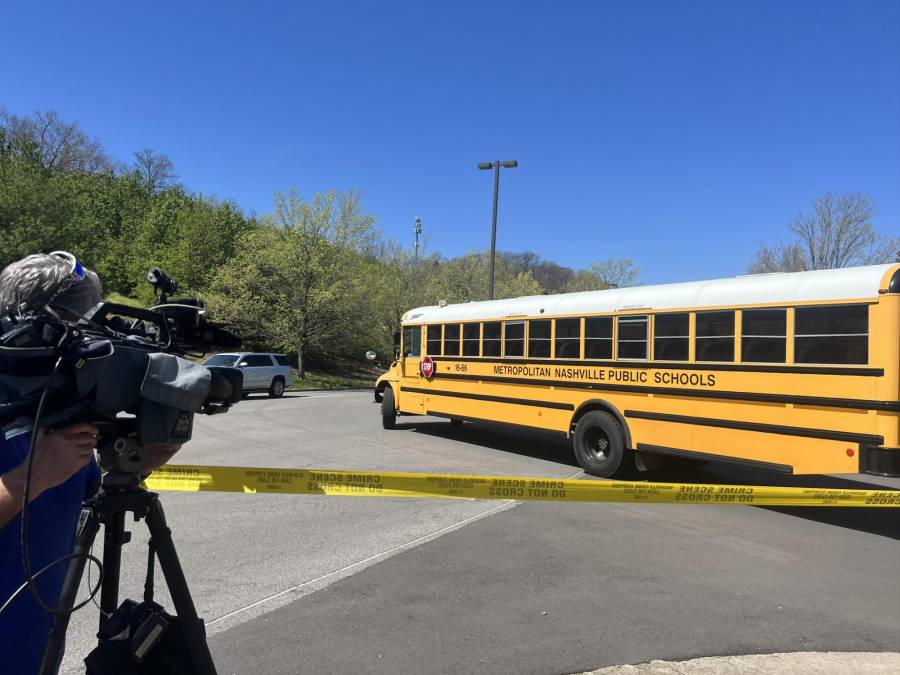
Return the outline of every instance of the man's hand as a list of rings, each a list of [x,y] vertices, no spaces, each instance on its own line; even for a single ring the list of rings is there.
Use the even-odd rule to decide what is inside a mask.
[[[167,463],[176,452],[182,448],[180,444],[169,445],[165,444],[148,444],[144,446],[144,460],[141,466],[141,471],[149,472]]]
[[[88,423],[77,423],[55,430],[39,429],[34,442],[34,453],[30,497],[31,501],[44,492],[63,483],[89,463],[97,441],[97,427]],[[28,461],[27,457],[20,465],[5,474],[0,475],[0,527],[5,526],[23,507]]]
[[[54,430],[40,429],[35,440],[32,483],[32,494],[37,495],[63,483],[87,465],[91,458],[97,443],[97,427],[89,423],[77,423]],[[20,467],[23,477],[27,469],[27,459]]]

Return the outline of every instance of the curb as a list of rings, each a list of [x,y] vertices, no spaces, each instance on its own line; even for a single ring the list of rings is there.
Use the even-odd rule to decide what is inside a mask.
[[[706,657],[683,661],[670,661],[654,660],[646,663],[605,667],[579,675],[755,675],[833,674],[852,675],[891,674],[900,672],[900,652],[796,652],[753,655]]]

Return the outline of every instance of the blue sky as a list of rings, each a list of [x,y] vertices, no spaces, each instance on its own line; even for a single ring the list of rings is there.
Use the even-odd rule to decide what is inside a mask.
[[[273,191],[297,187],[302,194],[357,187],[386,235],[410,244],[414,217],[420,214],[432,248],[450,256],[490,246],[491,174],[475,169],[478,161],[517,159],[521,166],[502,175],[498,249],[536,252],[562,264],[580,268],[601,257],[629,257],[639,266],[644,284],[742,274],[759,241],[785,238],[787,223],[816,197],[830,191],[868,193],[879,206],[875,227],[885,233],[900,234],[900,3],[893,0],[841,2],[357,2],[58,3],[0,0],[0,104],[16,115],[49,108],[78,121],[118,160],[147,145],[169,155],[188,189],[235,200],[248,211],[267,212]]]

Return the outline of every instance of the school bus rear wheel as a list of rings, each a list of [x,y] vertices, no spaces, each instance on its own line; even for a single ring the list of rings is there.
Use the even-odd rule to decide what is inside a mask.
[[[579,464],[587,473],[601,477],[609,477],[626,471],[630,466],[633,459],[630,452],[625,446],[624,433],[618,421],[610,414],[600,411],[592,411],[587,413],[577,422],[573,439],[574,453]]]

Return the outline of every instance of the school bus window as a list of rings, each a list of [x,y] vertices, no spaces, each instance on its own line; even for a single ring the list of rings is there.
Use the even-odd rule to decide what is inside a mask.
[[[460,328],[459,324],[446,324],[444,327],[444,333],[443,354],[446,356],[460,356]]]
[[[608,360],[612,358],[612,317],[590,317],[585,320],[585,358],[590,359],[604,359]]]
[[[525,325],[524,321],[516,321],[514,322],[505,322],[504,327],[504,356],[509,357],[524,357],[525,329]]]
[[[689,357],[689,313],[674,313],[672,314],[656,314],[654,320],[654,360],[677,361],[687,361]]]
[[[697,361],[718,361],[723,362],[734,361],[734,311],[720,311],[698,313],[696,317],[695,357]]]
[[[794,350],[796,363],[834,364],[866,364],[868,360],[868,305],[839,305],[838,306],[798,308],[795,311],[795,331]]]
[[[784,363],[786,359],[786,334],[787,314],[786,309],[748,309],[742,311],[742,336],[741,361],[746,362],[773,363]]]
[[[647,359],[647,315],[618,317],[617,359]]]
[[[463,356],[479,356],[480,340],[480,323],[468,323],[463,325]]]
[[[556,358],[569,359],[580,359],[581,319],[577,318],[571,319],[556,319],[556,326],[555,353]]]
[[[501,322],[487,322],[483,324],[483,335],[482,356],[501,356]]]
[[[550,358],[551,329],[551,320],[533,320],[529,321],[528,354],[529,358]]]
[[[417,357],[421,355],[421,330],[419,325],[414,326],[406,326],[403,330],[403,352],[404,356],[408,356]]]
[[[441,344],[442,338],[440,325],[431,325],[426,327],[426,354],[433,356],[441,356]]]

